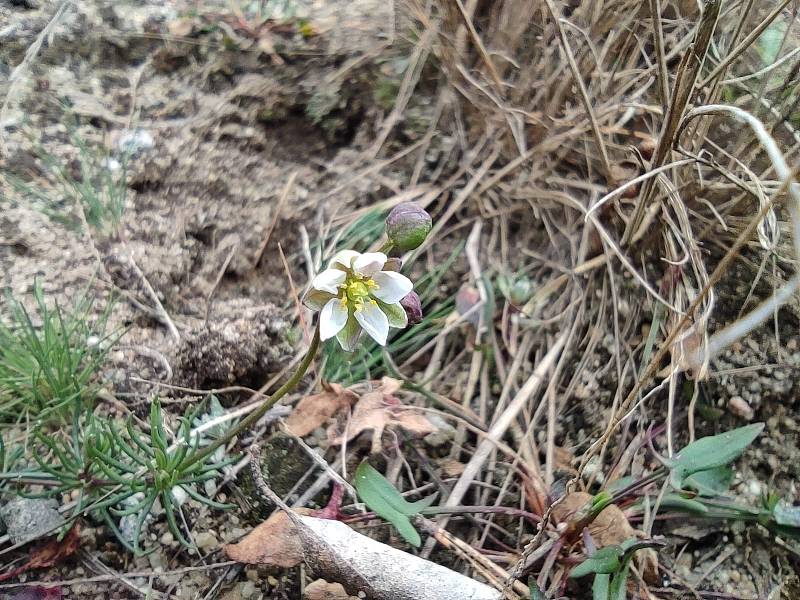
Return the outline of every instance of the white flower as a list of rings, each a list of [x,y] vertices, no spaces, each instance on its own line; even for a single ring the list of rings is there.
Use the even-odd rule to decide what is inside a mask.
[[[407,325],[407,315],[399,301],[413,289],[413,283],[402,274],[384,269],[388,256],[379,252],[362,254],[351,250],[345,250],[336,254],[331,260],[327,269],[318,274],[312,281],[311,288],[304,299],[304,303],[314,310],[320,310],[320,338],[324,341],[335,336],[344,350],[353,351],[363,330],[379,344],[385,345],[390,327],[403,328]]]

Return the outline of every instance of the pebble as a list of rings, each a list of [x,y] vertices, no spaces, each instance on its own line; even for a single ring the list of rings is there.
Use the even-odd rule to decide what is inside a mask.
[[[261,578],[259,574],[257,569],[251,568],[247,569],[245,569],[245,574],[248,580],[256,582],[260,580]]]
[[[729,399],[728,407],[731,413],[748,421],[754,419],[754,411],[750,404],[740,396],[734,396]]]
[[[201,532],[195,535],[194,538],[195,543],[199,549],[204,550],[208,550],[214,548],[218,545],[218,541],[216,536],[210,531],[204,531],[206,532]]]
[[[160,543],[165,546],[169,546],[173,544],[174,542],[174,537],[173,535],[170,531],[166,531],[160,538]]]

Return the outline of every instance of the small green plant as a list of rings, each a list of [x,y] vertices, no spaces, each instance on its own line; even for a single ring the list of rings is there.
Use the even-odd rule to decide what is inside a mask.
[[[659,547],[661,543],[653,541],[638,541],[633,538],[618,545],[607,546],[597,550],[572,570],[569,577],[574,579],[594,574],[592,596],[593,600],[624,600],[627,596],[627,583],[630,567],[630,563],[636,551],[646,548]]]
[[[356,470],[354,482],[359,498],[364,501],[368,508],[393,525],[406,542],[416,547],[421,544],[420,536],[410,521],[410,517],[419,514],[430,506],[434,499],[434,495],[412,503],[408,502],[390,482],[367,462],[362,462]]]
[[[123,425],[76,406],[69,434],[64,435],[50,428],[41,427],[35,431],[35,447],[31,457],[37,468],[3,472],[2,480],[23,481],[35,484],[35,488],[23,487],[17,492],[25,496],[54,497],[69,494],[77,499],[70,515],[74,518],[88,512],[96,519],[105,522],[121,543],[138,555],[143,553],[140,541],[143,529],[158,500],[164,511],[169,528],[175,538],[188,547],[192,545],[179,524],[178,516],[183,502],[188,497],[211,507],[223,509],[228,507],[209,498],[203,487],[205,483],[219,478],[222,469],[237,459],[233,456],[223,460],[214,455],[205,460],[184,464],[186,457],[212,442],[211,438],[192,434],[192,424],[197,422],[204,407],[201,403],[180,420],[174,436],[165,427],[165,416],[158,401],[154,400],[151,404],[147,433],[130,417]],[[32,491],[42,487],[44,491]]]
[[[609,503],[619,503],[636,492],[664,478],[668,478],[669,488],[662,496],[659,505],[661,510],[687,514],[700,518],[758,523],[775,534],[800,538],[800,511],[770,494],[765,495],[760,506],[754,507],[741,504],[728,496],[728,489],[733,477],[733,472],[729,465],[753,442],[763,429],[763,423],[756,423],[716,435],[698,439],[685,447],[672,458],[658,457],[664,466],[638,481],[628,479],[617,481],[614,488],[600,493],[606,495]],[[643,510],[644,502],[638,502],[629,508],[632,516]],[[656,498],[650,497],[651,506]]]
[[[34,285],[33,295],[36,311],[32,314],[18,301],[8,295],[7,302],[9,313],[6,322],[0,321],[0,422],[18,422],[32,417],[43,420],[62,420],[64,415],[69,413],[72,405],[89,401],[95,392],[96,376],[115,338],[104,333],[111,306],[110,302],[98,317],[92,317],[94,301],[87,293],[80,296],[70,310],[64,310],[57,303],[49,307],[38,280]]]

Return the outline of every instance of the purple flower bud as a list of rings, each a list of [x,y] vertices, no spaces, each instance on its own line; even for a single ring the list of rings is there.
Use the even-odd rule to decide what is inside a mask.
[[[432,227],[432,220],[430,215],[415,203],[407,202],[398,205],[390,212],[386,220],[386,232],[389,240],[393,243],[395,248],[403,252],[415,249],[424,242]]]
[[[421,302],[419,296],[413,291],[400,300],[400,304],[404,309],[408,318],[408,324],[413,325],[422,321],[423,316]]]

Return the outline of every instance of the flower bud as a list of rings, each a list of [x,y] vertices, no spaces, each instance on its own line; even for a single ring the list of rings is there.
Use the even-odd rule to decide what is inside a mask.
[[[421,322],[423,317],[421,303],[419,296],[414,292],[412,291],[400,300],[400,304],[404,309],[408,318],[408,324],[413,325]]]
[[[389,241],[393,243],[394,247],[403,252],[412,250],[420,246],[426,238],[432,227],[432,220],[430,215],[415,203],[407,202],[398,205],[390,212],[386,220],[386,231]]]

